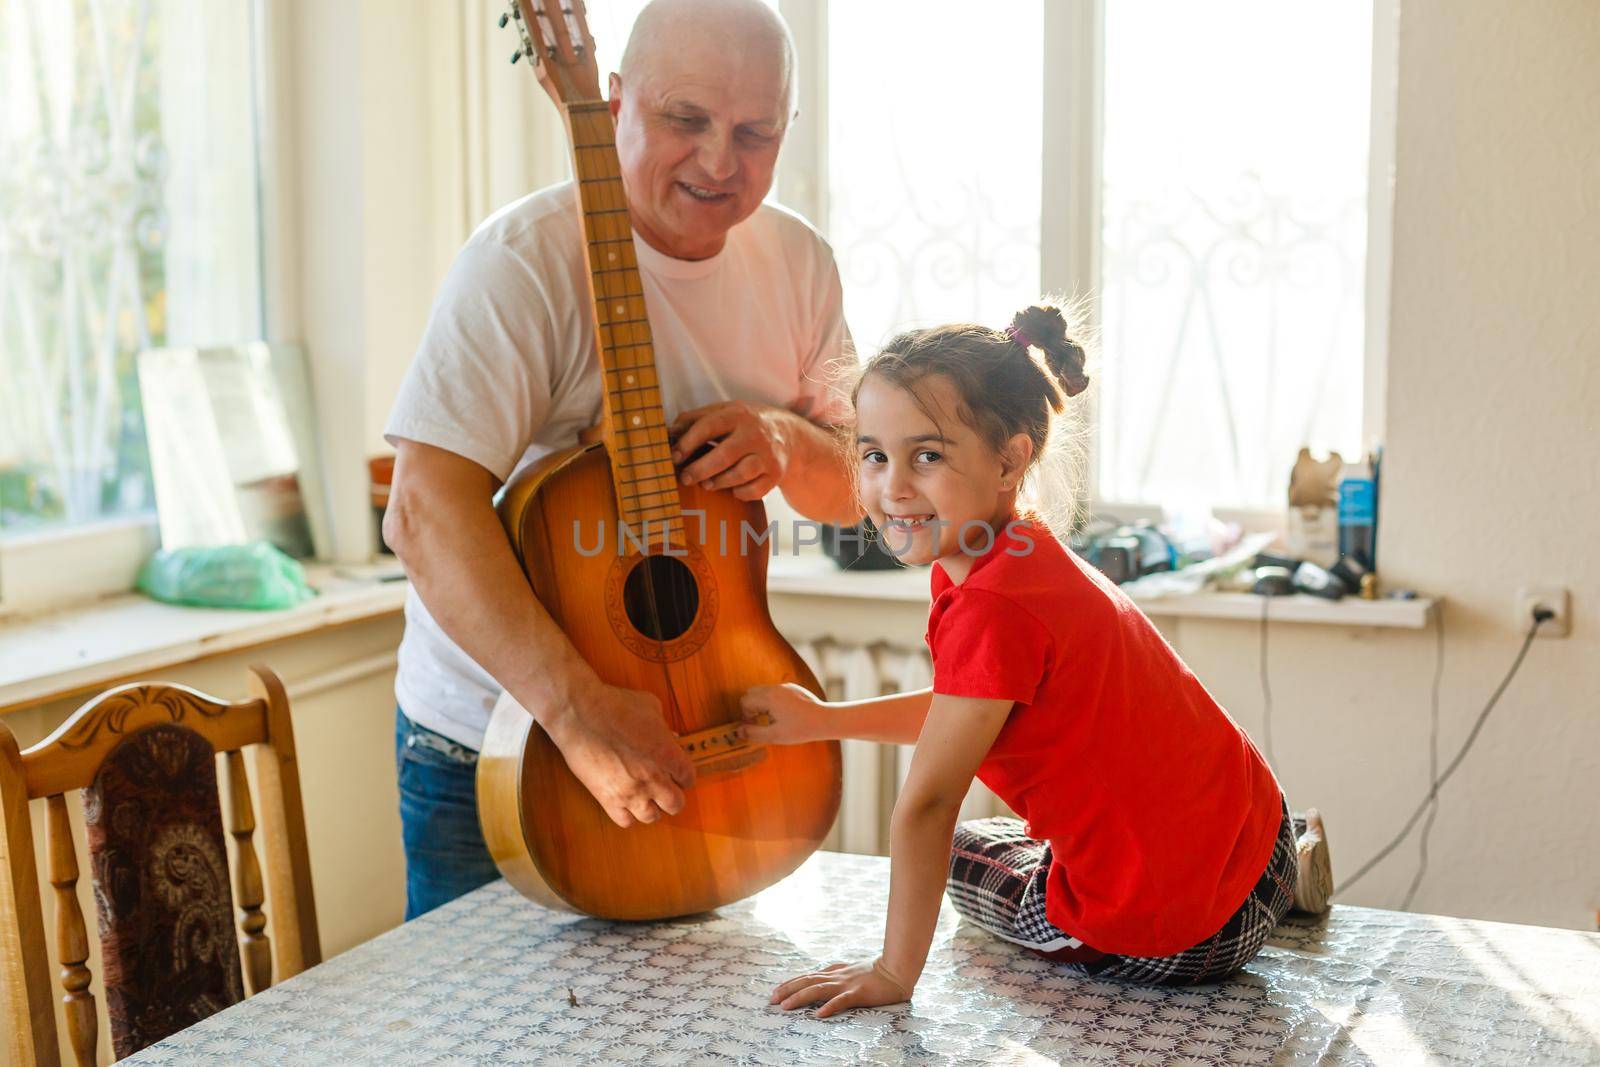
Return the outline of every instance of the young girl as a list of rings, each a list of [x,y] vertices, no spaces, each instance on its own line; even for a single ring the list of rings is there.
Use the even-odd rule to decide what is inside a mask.
[[[819,1004],[817,1015],[908,1000],[926,961],[943,892],[972,923],[1087,975],[1182,985],[1221,979],[1246,964],[1290,906],[1297,878],[1296,839],[1280,788],[1257,750],[1129,599],[1104,577],[1064,549],[1041,518],[1017,507],[1019,487],[1047,448],[1053,415],[1087,386],[1082,348],[1071,340],[1060,309],[1039,305],[1020,312],[1005,332],[962,324],[912,332],[894,339],[865,369],[854,394],[860,500],[890,549],[908,563],[932,563],[932,602],[926,636],[935,669],[932,689],[849,703],[822,703],[798,686],[759,687],[743,698],[752,739],[766,744],[853,738],[917,746],[891,822],[891,887],[883,953],[875,960],[829,966],[778,985],[771,1000],[786,1009]],[[956,824],[957,812],[975,774],[1020,816]]]

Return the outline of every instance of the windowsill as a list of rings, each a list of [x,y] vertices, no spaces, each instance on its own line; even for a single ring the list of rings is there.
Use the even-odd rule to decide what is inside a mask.
[[[888,571],[842,571],[824,555],[809,553],[798,556],[778,555],[769,560],[768,589],[770,595],[928,604],[930,575],[925,567]],[[1299,593],[1293,596],[1271,598],[1265,605],[1268,619],[1273,622],[1412,629],[1423,629],[1430,621],[1435,601],[1429,597],[1410,600],[1365,600],[1349,597],[1336,602]],[[1148,616],[1260,621],[1265,598],[1248,593],[1208,591],[1187,596],[1134,599]]]
[[[277,611],[226,610],[168,605],[134,594],[121,594],[86,605],[0,623],[0,714],[82,693],[88,693],[182,664],[349,624],[396,615],[402,610],[408,583],[350,579],[337,575],[333,566],[308,566],[308,579],[321,595],[294,608]]]
[[[399,615],[403,607],[408,583],[340,578],[330,566],[312,566],[307,575],[322,595],[293,609],[267,612],[178,607],[127,593],[82,606],[0,623],[0,714],[99,689],[191,661],[244,650],[353,623]],[[922,568],[888,571],[842,571],[821,553],[778,555],[769,560],[768,593],[774,597],[927,605],[930,575]],[[1266,607],[1272,622],[1411,629],[1425,628],[1433,614],[1434,599],[1367,601],[1351,598],[1335,602],[1304,595],[1274,598]],[[1149,616],[1254,621],[1262,618],[1262,598],[1246,593],[1205,592],[1197,595],[1135,601]]]

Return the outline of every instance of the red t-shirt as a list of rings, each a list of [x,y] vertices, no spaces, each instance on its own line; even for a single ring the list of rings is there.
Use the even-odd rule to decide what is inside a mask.
[[[1281,825],[1281,789],[1256,749],[1131,600],[1104,576],[1061,546],[1035,519],[1003,531],[959,586],[936,564],[932,571],[932,603],[926,637],[933,661],[936,694],[1013,700],[1015,705],[978,772],[978,777],[1027,822],[1028,835],[1051,843],[1053,858],[1046,895],[1047,917],[1060,929],[1101,952],[1158,957],[1187,950],[1217,932],[1246,899],[1267,865]]]

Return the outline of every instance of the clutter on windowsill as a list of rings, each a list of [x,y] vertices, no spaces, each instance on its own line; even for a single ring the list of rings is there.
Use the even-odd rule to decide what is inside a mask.
[[[1150,615],[1256,620],[1267,610],[1274,621],[1421,629],[1431,617],[1434,601],[1402,588],[1381,595],[1375,570],[1380,453],[1351,464],[1335,453],[1320,461],[1303,448],[1291,473],[1285,534],[1243,531],[1239,526],[1218,521],[1207,507],[1169,509],[1162,522],[1124,522],[1111,515],[1095,516],[1070,538],[1073,551],[1107,576]],[[860,527],[823,532],[823,555],[775,551],[769,563],[768,587],[773,596],[926,603],[929,588],[926,568],[902,568],[868,530]]]
[[[1144,520],[1127,524],[1108,516],[1094,517],[1071,538],[1071,549],[1138,601],[1193,595],[1234,581],[1240,573],[1249,569],[1252,559],[1277,539],[1275,532],[1245,534],[1238,525],[1218,521],[1207,508],[1170,509],[1161,524]]]
[[[1194,594],[1207,589],[1246,592],[1270,598],[1302,594],[1336,602],[1348,595],[1377,600],[1376,547],[1381,449],[1357,462],[1346,462],[1337,452],[1321,460],[1302,447],[1290,474],[1283,550],[1265,551],[1279,539],[1270,533],[1242,536],[1238,528],[1217,522],[1208,511],[1169,512],[1166,522],[1122,524],[1113,519],[1092,522],[1072,538],[1073,549],[1137,600]],[[1416,599],[1415,591],[1401,590],[1388,594],[1394,599]]]
[[[913,619],[922,620],[930,595],[930,577],[926,567],[879,570],[842,569],[820,552],[774,553],[768,560],[767,589],[781,626],[783,608],[821,610],[834,614],[847,609],[857,630],[872,629],[873,610],[911,611]],[[1121,587],[1152,618],[1193,618],[1256,621],[1262,614],[1264,599],[1225,581],[1218,587],[1217,572],[1232,572],[1232,583],[1253,579],[1252,562],[1261,537],[1241,541],[1237,551],[1177,572],[1159,573]],[[1424,598],[1364,600],[1350,596],[1337,603],[1318,596],[1299,594],[1276,598],[1269,603],[1272,622],[1364,627],[1422,629],[1429,623],[1434,601]],[[882,640],[911,642],[921,629],[901,619],[893,625],[913,628],[881,632]],[[1212,585],[1203,579],[1210,572]]]
[[[1380,598],[1376,551],[1381,448],[1358,462],[1347,462],[1336,452],[1321,461],[1304,448],[1300,450],[1290,476],[1284,553],[1262,553],[1253,560],[1251,570],[1237,578],[1258,596],[1277,597],[1301,594],[1336,601],[1351,595],[1370,602]],[[1415,590],[1397,589],[1384,594],[1388,600],[1418,600]]]
[[[1427,625],[1436,602],[1411,590],[1391,590],[1380,597],[1376,576],[1354,556],[1343,557],[1330,568],[1269,550],[1278,539],[1275,533],[1244,534],[1220,553],[1171,569],[1152,551],[1144,555],[1147,571],[1119,586],[1149,616],[1255,619],[1268,610],[1273,621],[1362,626],[1420,628]]]
[[[154,552],[141,569],[136,584],[137,591],[159,602],[183,606],[259,610],[281,610],[293,607],[317,595],[308,582],[302,565],[266,540],[247,543],[209,547],[194,546]]]
[[[1338,502],[1338,486],[1345,464],[1339,453],[1333,452],[1325,459],[1316,459],[1308,448],[1301,448],[1290,473],[1285,528],[1286,551],[1290,556],[1312,562],[1322,567],[1329,567],[1339,558]]]
[[[1197,558],[1180,567],[1146,571],[1138,577],[1120,583],[1123,591],[1138,602],[1197,594],[1215,588],[1232,589],[1235,576],[1249,569],[1254,558],[1277,538],[1277,534],[1266,532],[1242,536],[1226,550],[1206,558]]]

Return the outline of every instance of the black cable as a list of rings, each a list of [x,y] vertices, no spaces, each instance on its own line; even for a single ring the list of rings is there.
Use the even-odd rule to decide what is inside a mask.
[[[1268,765],[1276,771],[1276,762],[1273,750],[1272,731],[1272,709],[1273,705],[1268,672],[1268,608],[1271,597],[1263,595],[1262,600],[1262,608],[1260,617],[1259,664],[1259,673],[1263,699],[1263,742],[1264,752]]]
[[[1439,810],[1439,800],[1436,794],[1438,779],[1438,741],[1440,718],[1440,696],[1445,652],[1444,605],[1442,601],[1435,605],[1436,660],[1430,695],[1429,777],[1430,791],[1434,794],[1429,802],[1428,814],[1419,837],[1419,865],[1401,905],[1401,910],[1409,910],[1427,870],[1429,858],[1428,849],[1429,838]]]
[[[1459,766],[1473,745],[1489,715],[1517,673],[1529,650],[1540,626],[1554,616],[1548,609],[1535,609],[1534,619],[1510,668],[1477,718],[1466,739],[1451,762],[1433,783],[1427,795],[1415,810],[1395,838],[1391,841],[1344,883],[1335,888],[1334,894],[1338,895],[1351,887],[1391,853],[1408,835],[1431,801],[1436,798],[1441,788]]]

